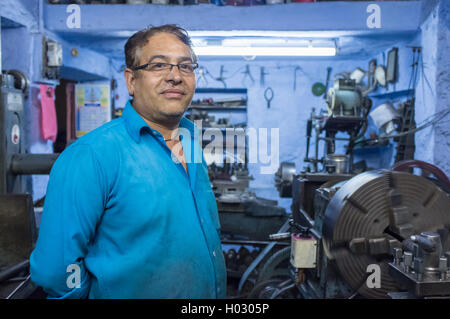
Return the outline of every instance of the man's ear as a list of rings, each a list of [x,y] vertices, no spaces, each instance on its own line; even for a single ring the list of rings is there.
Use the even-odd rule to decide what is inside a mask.
[[[135,76],[134,71],[128,68],[126,68],[124,72],[124,76],[126,81],[126,83],[128,90],[130,96],[134,96],[135,86]]]

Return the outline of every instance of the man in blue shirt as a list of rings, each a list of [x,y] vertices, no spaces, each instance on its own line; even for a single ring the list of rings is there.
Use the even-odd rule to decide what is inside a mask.
[[[198,140],[199,132],[192,122],[182,116],[192,100],[195,89],[196,58],[185,30],[171,24],[138,31],[125,44],[126,65],[125,76],[128,90],[133,99],[128,102],[121,118],[112,121],[87,134],[68,147],[59,157],[51,171],[37,245],[30,258],[32,280],[46,291],[50,297],[63,298],[224,298],[226,291],[226,273],[219,235],[220,228],[216,203],[208,178],[207,169]]]

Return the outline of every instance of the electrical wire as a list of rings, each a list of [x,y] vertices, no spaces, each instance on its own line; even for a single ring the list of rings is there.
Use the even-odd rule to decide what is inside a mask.
[[[411,88],[411,85],[413,81],[414,76],[416,67],[416,51],[414,47],[413,49],[413,54],[412,58],[413,60],[411,65],[412,71],[410,75],[410,77],[408,85],[408,90],[412,89]]]
[[[376,141],[400,137],[414,133],[432,125],[438,122],[444,118],[449,114],[450,114],[450,108],[441,111],[434,114],[429,117],[417,127],[411,130],[404,132],[392,135],[377,137],[378,138],[367,139],[355,142],[355,145],[358,144],[371,141]],[[432,120],[428,120],[431,118],[436,118]],[[437,118],[434,117],[439,117]]]
[[[424,81],[425,81],[432,95],[432,96],[436,96],[435,95],[430,83],[429,82],[424,71],[424,66],[425,68],[423,61],[423,56],[420,65],[421,65],[422,77],[422,89],[423,94],[425,94],[424,91],[425,87],[424,85]]]

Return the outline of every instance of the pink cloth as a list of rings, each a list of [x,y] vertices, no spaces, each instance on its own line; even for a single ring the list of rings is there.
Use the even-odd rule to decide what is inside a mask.
[[[54,143],[56,140],[58,128],[57,127],[57,120],[54,97],[55,91],[53,87],[46,85],[42,84],[40,85],[41,107],[41,129],[42,135],[45,140],[52,140]]]

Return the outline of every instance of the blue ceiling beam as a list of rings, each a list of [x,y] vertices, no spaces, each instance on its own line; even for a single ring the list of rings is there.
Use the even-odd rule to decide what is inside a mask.
[[[39,29],[38,18],[39,6],[41,0],[36,1],[24,0],[0,0],[0,16],[10,21],[13,21],[12,27],[24,26],[34,31]]]
[[[205,4],[186,6],[146,5],[80,5],[81,13],[81,29],[70,29],[66,22],[69,15],[66,11],[67,5],[44,4],[44,25],[46,29],[56,32],[73,33],[109,34],[113,36],[119,36],[122,31],[135,31],[149,25],[160,25],[168,23],[176,23],[188,30],[234,30],[303,31],[349,31],[377,33],[392,33],[418,30],[421,20],[422,1],[397,1],[365,2],[335,2],[295,3],[279,5],[270,5],[243,7],[209,5]],[[366,21],[371,14],[367,9],[373,3],[380,7],[381,28],[377,29],[369,28]]]

